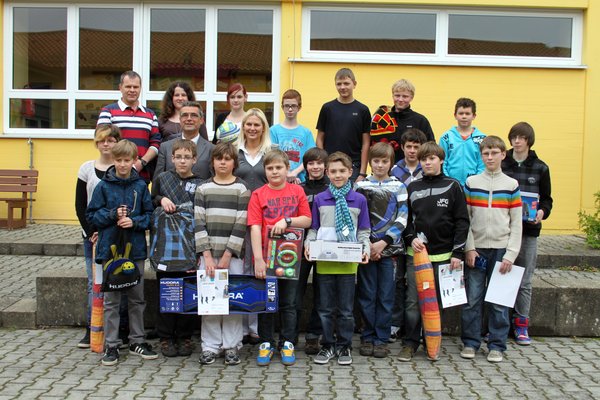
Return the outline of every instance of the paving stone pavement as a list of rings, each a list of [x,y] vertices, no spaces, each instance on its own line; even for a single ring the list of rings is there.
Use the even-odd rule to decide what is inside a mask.
[[[412,362],[399,362],[395,358],[377,359],[358,356],[358,336],[355,336],[354,364],[342,367],[333,363],[327,366],[316,365],[300,350],[296,366],[284,367],[276,357],[269,367],[257,367],[254,359],[256,348],[246,347],[242,350],[242,363],[237,366],[224,366],[221,359],[209,367],[198,364],[199,349],[189,358],[163,358],[150,361],[122,352],[120,364],[113,367],[101,367],[100,355],[74,347],[82,333],[81,329],[17,330],[0,329],[0,399],[253,399],[385,399],[389,398],[426,399],[596,399],[600,397],[600,340],[571,338],[537,338],[532,346],[522,347],[510,344],[504,361],[499,364],[488,363],[483,352],[479,352],[475,360],[464,360],[459,357],[459,338],[444,338],[442,359],[435,363],[427,361],[423,352],[418,352]],[[393,356],[398,354],[400,343],[391,344]]]

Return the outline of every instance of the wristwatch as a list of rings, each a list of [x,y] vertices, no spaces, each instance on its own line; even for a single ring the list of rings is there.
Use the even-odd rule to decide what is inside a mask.
[[[144,169],[145,169],[148,163],[147,161],[142,158],[140,158],[140,162],[143,170]]]
[[[292,224],[292,219],[290,217],[286,217],[285,220],[286,223],[288,227]]]
[[[368,177],[367,176],[367,174],[365,173],[359,173],[359,177],[360,176],[364,178]]]

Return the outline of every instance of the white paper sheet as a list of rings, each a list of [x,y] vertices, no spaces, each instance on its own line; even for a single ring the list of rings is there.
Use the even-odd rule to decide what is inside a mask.
[[[464,264],[462,262],[460,270],[450,270],[450,264],[443,264],[438,266],[438,273],[441,299],[443,308],[447,308],[467,303],[467,299],[464,281]]]
[[[198,308],[198,315],[229,315],[228,270],[220,269],[216,269],[214,278],[207,276],[206,271],[203,269],[204,265],[203,260],[200,266],[201,269],[197,271]]]
[[[525,269],[519,266],[513,265],[511,272],[502,275],[499,271],[501,263],[498,260],[495,265],[488,286],[485,301],[488,302],[513,308]]]

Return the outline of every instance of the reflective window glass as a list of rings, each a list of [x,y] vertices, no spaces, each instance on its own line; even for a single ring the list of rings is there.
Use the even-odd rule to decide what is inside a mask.
[[[310,50],[333,51],[403,53],[435,53],[436,19],[436,14],[412,13],[397,13],[313,10],[311,13],[310,26],[311,31]]]
[[[571,47],[573,24],[573,18],[540,17],[481,15],[449,15],[449,29],[448,50],[449,54],[489,55],[504,56],[544,57],[566,58],[571,57]]]
[[[204,91],[205,53],[205,10],[177,9],[152,9],[151,14],[150,78],[150,90],[165,91],[171,83],[177,81],[185,81],[191,84],[194,91]]]
[[[68,100],[42,99],[10,99],[10,128],[57,129],[66,129],[68,126]]]
[[[82,8],[79,12],[79,88],[83,90],[117,90],[121,74],[125,71],[132,69],[133,55],[133,9],[123,8],[114,9],[98,8]]]
[[[66,89],[67,18],[67,8],[61,8],[27,7],[29,8],[15,7],[13,17],[13,89]]]
[[[217,91],[226,92],[230,84],[238,82],[243,84],[249,92],[271,92],[272,80],[273,12],[269,10],[219,10],[218,14],[217,61]]]

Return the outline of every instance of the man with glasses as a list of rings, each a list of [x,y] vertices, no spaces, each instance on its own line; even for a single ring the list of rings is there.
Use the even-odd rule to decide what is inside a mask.
[[[204,180],[212,176],[210,168],[210,154],[214,145],[200,136],[199,131],[200,127],[204,124],[204,117],[201,105],[197,102],[188,101],[183,104],[180,110],[180,122],[182,130],[182,139],[191,140],[196,144],[197,150],[196,161],[192,168],[192,173]],[[172,152],[173,140],[162,143],[159,151],[155,175],[158,176],[161,172],[176,169],[171,156]]]
[[[141,90],[141,77],[136,71],[126,71],[121,75],[119,87],[122,97],[116,102],[103,107],[98,118],[97,125],[108,124],[114,124],[120,128],[122,139],[130,140],[137,146],[138,158],[134,164],[134,167],[147,184],[152,179],[153,173],[150,163],[155,159],[159,151],[161,139],[156,115],[152,110],[141,105],[139,101]]]
[[[272,143],[278,145],[280,149],[288,155],[290,166],[288,173],[288,182],[298,184],[303,183],[306,179],[306,174],[304,170],[303,159],[304,154],[307,150],[316,146],[313,135],[309,129],[299,124],[297,118],[298,112],[300,111],[302,102],[300,93],[293,89],[289,89],[282,95],[282,109],[286,119],[280,124],[275,125],[270,128],[270,134]]]

